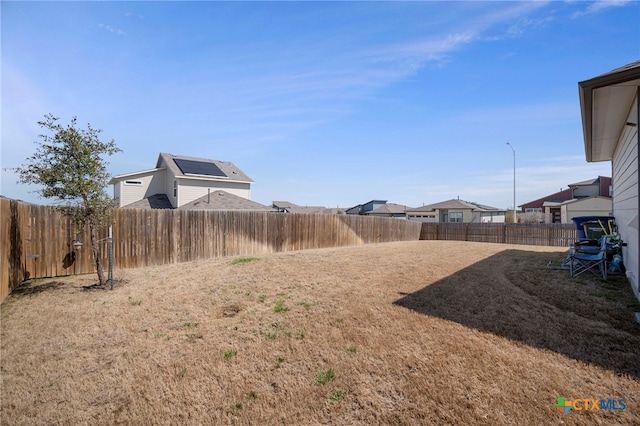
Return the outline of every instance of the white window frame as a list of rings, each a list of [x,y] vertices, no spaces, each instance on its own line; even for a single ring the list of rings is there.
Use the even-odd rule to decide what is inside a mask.
[[[451,223],[462,223],[464,219],[464,217],[463,212],[459,211],[449,211],[448,214],[448,222]]]

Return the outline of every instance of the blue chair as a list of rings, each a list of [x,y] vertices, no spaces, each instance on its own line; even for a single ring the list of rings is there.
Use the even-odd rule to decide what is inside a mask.
[[[577,250],[573,250],[569,253],[568,260],[571,277],[576,277],[586,272],[589,272],[606,280],[607,278],[607,250],[609,241],[612,236],[605,235],[600,238],[600,245],[597,252],[590,253]]]

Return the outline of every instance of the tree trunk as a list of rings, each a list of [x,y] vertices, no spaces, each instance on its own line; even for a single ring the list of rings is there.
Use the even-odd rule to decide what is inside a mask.
[[[95,226],[91,223],[89,223],[90,235],[92,249],[96,267],[98,277],[99,281],[99,285],[102,286],[106,285],[106,281],[100,258],[100,252],[98,247],[98,243],[97,239]]]

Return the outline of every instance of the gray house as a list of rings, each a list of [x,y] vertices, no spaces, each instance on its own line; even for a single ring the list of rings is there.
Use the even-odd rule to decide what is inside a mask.
[[[639,114],[640,60],[602,75],[578,83],[586,160],[589,162],[612,161],[612,190],[613,212],[621,238],[627,243],[623,253],[627,276],[637,297],[640,299],[639,283],[640,279],[640,229],[638,216],[640,207],[638,122],[640,118]]]
[[[387,200],[372,200],[366,203],[357,205],[353,207],[346,209],[345,213],[349,215],[364,215],[369,212],[373,211],[387,203]]]
[[[505,223],[506,210],[466,201],[458,199],[453,199],[445,201],[406,210],[407,219],[423,222],[434,222],[467,223],[472,222],[479,223]]]
[[[399,218],[406,219],[406,211],[409,207],[405,205],[400,205],[395,203],[391,203],[387,202],[373,210],[363,213],[368,216],[381,217],[386,217]]]

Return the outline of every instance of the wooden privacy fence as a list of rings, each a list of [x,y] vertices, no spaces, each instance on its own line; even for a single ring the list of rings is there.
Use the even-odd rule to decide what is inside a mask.
[[[252,255],[277,252],[395,241],[426,240],[449,240],[567,247],[578,238],[574,225],[450,223],[426,223],[388,218],[348,215],[322,215],[224,211],[153,210],[115,209],[113,224],[113,252],[115,270],[174,263],[225,256]],[[26,279],[61,276],[95,272],[88,230],[77,232],[70,218],[54,207],[29,204],[0,197],[0,242],[2,250],[0,257],[1,284],[0,301],[4,299],[12,289]],[[99,235],[102,258],[106,269],[108,260],[107,229],[103,229]],[[73,241],[82,242],[82,249],[74,249]]]
[[[423,223],[420,240],[451,240],[498,243],[567,247],[579,238],[574,224],[528,224],[496,223]]]
[[[224,256],[249,255],[286,251],[397,241],[419,240],[421,223],[395,219],[346,215],[321,215],[226,211],[152,210],[115,209],[113,224],[113,252],[115,269],[151,266]],[[12,289],[26,279],[60,276],[95,272],[88,231],[77,232],[71,220],[54,207],[29,204],[0,197],[0,242],[3,251],[0,257],[1,284],[0,301],[4,300]],[[103,229],[99,235],[102,257],[106,270],[108,258],[107,229]],[[82,249],[74,250],[73,241],[81,241]]]

